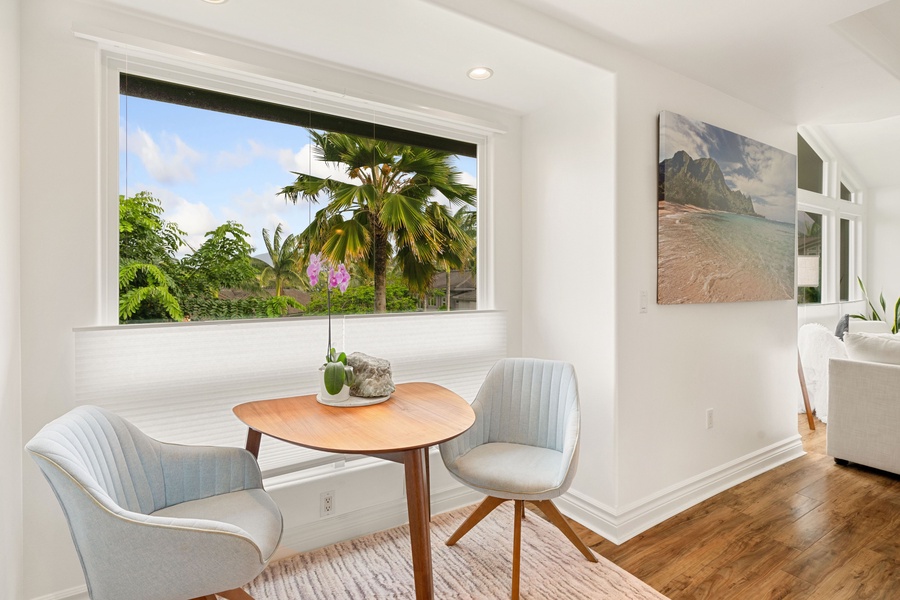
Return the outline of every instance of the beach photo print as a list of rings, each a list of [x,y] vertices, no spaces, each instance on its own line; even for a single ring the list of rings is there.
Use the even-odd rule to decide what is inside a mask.
[[[784,300],[794,298],[794,273],[796,202],[796,157],[789,153],[723,129],[664,110],[659,117],[658,208],[658,304],[675,304]]]

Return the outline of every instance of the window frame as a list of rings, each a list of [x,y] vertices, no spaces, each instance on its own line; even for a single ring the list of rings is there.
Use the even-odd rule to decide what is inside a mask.
[[[296,108],[300,110],[327,113],[337,117],[369,122],[378,127],[408,130],[427,136],[444,137],[476,146],[478,211],[476,240],[477,310],[494,310],[492,229],[491,162],[494,135],[503,132],[495,126],[466,116],[445,113],[435,114],[348,96],[285,81],[262,77],[246,72],[227,71],[204,64],[189,64],[115,50],[103,50],[101,54],[102,72],[100,112],[101,133],[100,190],[100,248],[97,323],[102,326],[118,325],[118,266],[120,77],[122,73]],[[224,320],[215,323],[223,325],[236,320]],[[161,326],[175,326],[179,323],[165,323]]]
[[[865,255],[866,215],[865,194],[857,184],[854,175],[845,167],[843,159],[835,152],[823,137],[810,127],[799,127],[798,132],[823,161],[823,193],[819,194],[797,187],[797,212],[808,212],[823,215],[820,305],[850,303],[862,300],[862,294],[855,282],[858,276],[865,280]],[[840,229],[842,219],[848,220],[850,224],[849,258],[848,275],[850,282],[847,301],[840,299]],[[852,193],[850,202],[841,198],[841,187],[842,183]],[[816,306],[817,304],[802,304],[798,303],[798,307]]]

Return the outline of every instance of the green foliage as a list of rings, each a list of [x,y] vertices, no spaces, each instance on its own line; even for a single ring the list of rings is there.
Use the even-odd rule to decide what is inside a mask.
[[[867,291],[861,279],[858,276],[857,280],[862,292],[867,305],[867,313],[850,315],[854,318],[864,320],[883,321],[890,325],[892,333],[897,334],[900,330],[900,297],[894,305],[892,312],[888,312],[887,305],[883,293],[880,294],[879,301],[881,311],[880,313],[869,298]]]
[[[279,223],[274,232],[274,237],[270,237],[268,230],[262,229],[263,239],[269,255],[271,263],[263,266],[259,277],[263,285],[275,284],[275,296],[281,296],[285,286],[293,286],[300,287],[304,280],[301,274],[299,262],[301,254],[298,238],[294,234],[288,235],[282,242],[282,224]]]
[[[353,385],[353,369],[347,365],[347,355],[342,351],[339,355],[334,348],[330,348],[326,356],[326,362],[323,375],[325,387],[327,392],[332,395],[339,394],[345,383],[348,385]]]
[[[226,299],[197,296],[192,296],[184,299],[184,310],[191,320],[213,320],[251,318],[273,318],[287,315],[290,307],[301,311],[305,308],[298,302],[293,298],[288,296],[272,297],[252,297],[240,299]]]
[[[120,296],[119,301],[119,317],[121,321],[126,321],[136,314],[142,307],[151,306],[151,310],[155,309],[159,310],[173,320],[179,321],[183,319],[183,315],[177,299],[173,296],[169,289],[170,283],[169,279],[162,269],[155,265],[143,263],[129,262],[120,266],[119,279]],[[139,276],[143,276],[141,285],[134,285]]]
[[[254,250],[247,240],[250,236],[239,223],[229,221],[212,231],[207,232],[205,241],[194,253],[185,257],[181,262],[185,276],[184,289],[193,294],[217,296],[221,288],[245,289],[259,287],[256,278],[256,270],[251,263],[250,256]]]
[[[119,196],[119,248],[120,262],[129,261],[138,261],[146,263],[157,264],[174,260],[173,256],[184,243],[185,233],[175,224],[162,219],[163,209],[159,201],[148,192],[140,192],[132,197]]]
[[[184,233],[174,223],[170,223],[161,218],[163,211],[160,201],[147,192],[141,192],[130,198],[120,196],[119,245],[119,318],[121,323],[130,320],[181,320],[183,316],[177,297],[175,281],[180,265],[173,255],[183,244]]]
[[[333,314],[369,314],[373,312],[375,294],[373,285],[363,285],[349,288],[344,294],[332,294],[331,303]],[[387,308],[388,312],[410,312],[418,309],[417,300],[405,286],[397,284],[388,285],[386,292]],[[305,315],[327,315],[327,296],[325,291],[317,291],[312,294],[310,301],[306,306]]]

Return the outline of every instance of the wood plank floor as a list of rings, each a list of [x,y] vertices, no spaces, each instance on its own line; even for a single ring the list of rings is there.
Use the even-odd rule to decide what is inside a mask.
[[[607,558],[674,600],[859,599],[900,599],[900,476],[858,466],[840,467],[825,452],[825,425],[818,422],[816,432],[809,432],[804,414],[798,422],[807,454],[692,507],[619,546],[573,522],[573,526],[585,542]]]

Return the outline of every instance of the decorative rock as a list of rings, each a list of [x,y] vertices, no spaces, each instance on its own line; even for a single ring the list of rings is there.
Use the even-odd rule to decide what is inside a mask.
[[[348,365],[353,367],[354,377],[354,382],[350,390],[351,395],[359,397],[372,398],[390,395],[395,389],[391,374],[391,369],[389,360],[374,357],[358,352],[354,352],[347,357]]]

